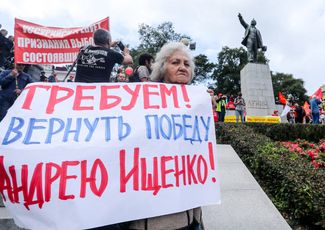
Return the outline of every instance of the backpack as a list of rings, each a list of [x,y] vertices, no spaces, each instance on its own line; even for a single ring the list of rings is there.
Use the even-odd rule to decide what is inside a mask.
[[[140,78],[139,77],[138,70],[139,66],[134,70],[133,74],[129,77],[129,82],[141,82]]]

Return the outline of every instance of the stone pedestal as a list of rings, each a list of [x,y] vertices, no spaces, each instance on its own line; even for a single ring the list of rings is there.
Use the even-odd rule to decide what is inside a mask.
[[[272,115],[275,108],[275,102],[271,77],[270,70],[268,65],[262,64],[249,63],[240,71],[241,89],[242,95],[245,100],[246,104],[246,112],[248,116],[267,116]]]

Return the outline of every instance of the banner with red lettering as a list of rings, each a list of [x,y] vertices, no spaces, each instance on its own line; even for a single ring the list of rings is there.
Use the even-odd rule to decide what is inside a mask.
[[[112,84],[99,83],[95,84],[75,83],[32,83],[25,88],[0,125],[0,191],[5,205],[14,217],[15,222],[21,227],[32,229],[82,229],[179,212],[200,206],[220,203],[220,192],[215,131],[210,97],[205,87],[156,83]]]
[[[75,60],[79,51],[80,47],[93,44],[93,32],[98,29],[101,28],[109,30],[109,19],[107,18],[84,27],[72,28],[47,27],[45,26],[39,25],[16,18],[15,23],[14,39],[15,39],[15,63],[40,64],[56,64],[73,63]]]

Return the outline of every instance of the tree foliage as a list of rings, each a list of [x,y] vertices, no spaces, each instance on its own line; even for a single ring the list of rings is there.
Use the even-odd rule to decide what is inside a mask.
[[[272,79],[274,94],[274,95],[276,99],[278,97],[278,93],[282,91],[283,95],[287,96],[290,94],[293,96],[298,104],[303,105],[304,101],[308,101],[308,97],[306,94],[306,90],[304,87],[304,81],[301,79],[295,79],[292,74],[278,73],[272,73]]]
[[[243,47],[237,48],[231,48],[224,46],[218,56],[218,60],[217,67],[212,76],[216,81],[216,91],[224,94],[235,95],[240,91],[240,71],[248,62],[247,53]],[[258,63],[267,63],[268,61],[263,52],[259,51],[258,54]]]
[[[173,41],[180,41],[181,38],[188,38],[190,41],[190,37],[184,34],[176,33],[174,29],[173,24],[170,22],[162,22],[164,23],[160,24],[156,27],[151,26],[146,24],[141,24],[138,31],[139,35],[140,45],[135,49],[133,49],[131,54],[133,54],[133,56],[136,52],[137,54],[146,52],[151,54],[154,56],[160,49],[165,43]]]
[[[218,93],[229,94],[237,94],[240,90],[240,71],[243,67],[248,61],[247,57],[246,52],[243,48],[236,48],[232,49],[226,46],[222,48],[221,52],[219,52],[218,57],[217,67],[213,74],[213,77],[216,81],[216,90]]]
[[[208,58],[206,55],[200,54],[201,55],[197,55],[194,59],[196,67],[195,70],[195,76],[193,80],[193,84],[198,83],[207,82],[210,78],[211,80],[211,75],[216,66],[216,64],[208,61],[210,60]]]

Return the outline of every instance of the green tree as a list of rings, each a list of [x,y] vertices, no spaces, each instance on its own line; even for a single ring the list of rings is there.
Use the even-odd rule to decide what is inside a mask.
[[[273,85],[274,95],[277,100],[278,96],[278,93],[281,92],[284,96],[288,96],[290,94],[294,97],[296,102],[301,105],[303,105],[305,101],[309,100],[308,99],[308,96],[306,94],[306,90],[304,87],[304,81],[301,79],[295,79],[292,74],[278,73],[271,73],[272,77],[272,81]]]
[[[173,24],[170,22],[162,22],[164,23],[158,25],[157,27],[153,27],[149,25],[145,24],[141,24],[138,31],[139,35],[140,45],[136,48],[131,50],[131,55],[133,55],[133,57],[145,52],[155,55],[165,43],[173,41],[180,41],[181,38],[187,38],[191,41],[190,37],[184,34],[176,33],[174,29]]]
[[[165,43],[173,41],[179,41],[183,38],[187,38],[191,42],[190,36],[183,34],[175,32],[172,22],[164,22],[156,27],[154,27],[144,24],[139,25],[139,37],[140,43],[138,47],[131,49],[131,54],[134,60],[138,60],[139,55],[142,53],[149,53],[155,56],[155,55]],[[207,55],[200,54],[194,58],[196,66],[195,72],[195,76],[193,80],[194,83],[207,82],[208,79],[211,79],[211,75],[216,65],[213,63],[209,62]]]
[[[193,80],[193,82],[194,84],[208,82],[211,78],[212,73],[216,66],[216,64],[209,62],[208,57],[205,55],[201,54],[196,56],[195,57],[194,59],[196,67],[195,70],[195,76]]]
[[[221,52],[219,52],[218,57],[217,67],[214,72],[212,77],[216,80],[216,89],[217,93],[230,94],[237,94],[240,90],[240,71],[244,65],[248,62],[246,51],[242,48],[234,48],[232,49],[226,46],[222,48]]]
[[[216,89],[217,93],[220,92],[224,94],[235,95],[240,91],[240,71],[248,62],[247,53],[243,47],[237,48],[231,48],[224,46],[218,56],[218,60],[217,67],[213,73],[212,78],[216,80]],[[260,51],[258,54],[258,63],[267,63],[268,61],[263,52]]]

